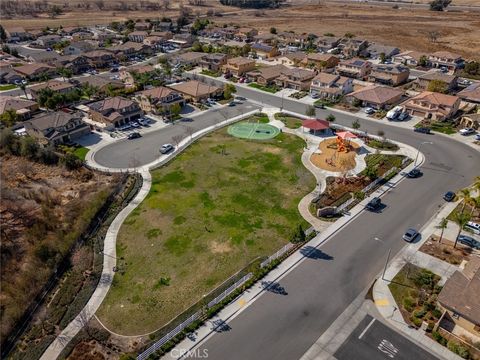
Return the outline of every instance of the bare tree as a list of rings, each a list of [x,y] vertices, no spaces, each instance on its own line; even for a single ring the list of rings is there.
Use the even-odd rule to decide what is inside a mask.
[[[195,133],[195,129],[189,126],[184,126],[186,134],[189,136],[189,137],[191,141],[194,133]]]
[[[427,36],[431,43],[436,43],[439,36],[440,35],[438,31],[429,31],[428,33],[427,31]]]
[[[178,147],[180,142],[183,138],[184,137],[180,134],[176,135],[175,134],[172,138],[172,140],[175,144],[178,149]]]

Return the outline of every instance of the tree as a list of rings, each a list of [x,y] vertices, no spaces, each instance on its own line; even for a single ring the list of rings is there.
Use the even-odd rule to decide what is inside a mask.
[[[170,112],[173,118],[177,118],[181,111],[181,107],[179,103],[175,103],[177,104],[173,104],[170,108]]]
[[[314,107],[310,105],[310,106],[307,107],[305,113],[308,116],[315,116],[316,114],[316,112]]]
[[[273,34],[277,34],[277,29],[275,27],[271,27],[270,29],[270,33]]]
[[[63,159],[63,163],[67,170],[73,170],[77,169],[82,166],[82,160],[79,159],[75,154],[71,153],[67,153]]]
[[[224,99],[229,99],[233,96],[231,95],[236,92],[236,89],[234,85],[228,83],[224,85],[223,95]]]
[[[66,81],[66,78],[70,79],[73,75],[73,71],[70,69],[63,67],[59,67],[61,68],[57,68],[57,70],[58,74],[62,76],[63,80]]]
[[[352,123],[352,128],[356,130],[358,130],[361,126],[361,125],[358,119],[355,119]]]
[[[39,146],[36,141],[32,137],[28,136],[25,136],[21,138],[20,143],[20,154],[21,156],[26,157],[30,159],[34,159],[36,156],[39,149]]]
[[[0,41],[5,42],[7,38],[7,35],[5,31],[3,26],[0,23]]]
[[[435,92],[439,93],[443,93],[443,94],[447,93],[448,89],[448,84],[444,81],[437,79],[435,79],[430,81],[427,87],[427,91]]]
[[[471,205],[474,200],[472,196],[471,195],[470,189],[466,188],[464,188],[457,194],[459,198],[463,199],[462,209],[461,212],[463,213],[466,206],[467,205]]]
[[[469,222],[471,218],[470,214],[468,214],[461,212],[455,212],[454,215],[454,219],[455,223],[459,226],[459,228],[455,241],[454,248],[456,248],[458,240],[458,238],[461,232],[465,225]]]
[[[365,169],[364,172],[365,176],[372,180],[376,179],[378,176],[378,171],[377,167],[372,165],[368,165]]]
[[[381,63],[384,64],[386,60],[386,56],[385,53],[381,52],[383,53],[380,53],[379,58]]]
[[[471,62],[466,63],[464,69],[465,72],[470,75],[480,75],[480,62],[475,61],[471,61]]]
[[[301,224],[299,224],[297,228],[294,230],[291,238],[291,242],[294,243],[301,243],[305,242],[306,238],[306,236]]]
[[[419,60],[418,65],[422,67],[424,67],[428,65],[428,60],[427,56],[423,55],[422,55]]]
[[[7,109],[0,117],[1,122],[7,127],[11,127],[12,126],[18,121],[19,117],[15,109]]]
[[[448,226],[448,220],[445,218],[443,218],[440,222],[437,228],[441,229],[441,235],[440,233],[439,243],[441,243],[443,237],[444,231]]]
[[[336,118],[333,114],[329,114],[326,118],[327,121],[330,122],[330,123],[335,121],[336,119]]]
[[[62,14],[62,10],[59,6],[55,5],[54,5],[52,6],[51,6],[48,12],[50,17],[53,18],[57,17],[57,16]]]
[[[22,82],[19,86],[20,89],[24,92],[25,98],[29,99],[28,98],[26,90],[26,85],[23,83]]]
[[[451,2],[453,0],[434,0],[430,2],[430,10],[435,11],[444,11],[448,6]]]
[[[351,39],[352,38],[356,36],[352,33],[350,32],[346,32],[348,33],[345,33],[344,37],[347,38]]]

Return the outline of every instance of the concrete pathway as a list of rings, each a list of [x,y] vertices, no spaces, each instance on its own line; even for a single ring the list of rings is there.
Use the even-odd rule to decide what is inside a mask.
[[[447,217],[450,212],[458,205],[458,201],[452,203],[448,203],[438,211],[426,225],[420,231],[422,236],[421,241],[406,247],[390,262],[385,272],[384,276],[379,278],[375,283],[373,289],[373,298],[379,312],[392,326],[408,337],[422,344],[433,352],[442,359],[457,360],[462,359],[432,339],[426,336],[423,330],[417,330],[408,326],[404,320],[399,310],[399,306],[395,301],[388,287],[390,282],[403,267],[408,262],[430,270],[441,277],[440,284],[443,284],[459,267],[440,260],[429,255],[419,251],[419,249],[428,238],[433,234],[439,232],[438,225],[442,219]]]

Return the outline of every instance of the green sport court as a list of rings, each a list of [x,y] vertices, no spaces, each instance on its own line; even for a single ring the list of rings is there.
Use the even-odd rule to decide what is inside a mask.
[[[243,121],[236,124],[232,125],[228,128],[228,133],[231,135],[239,138],[257,140],[263,140],[272,139],[280,133],[279,129],[269,124],[252,122]]]

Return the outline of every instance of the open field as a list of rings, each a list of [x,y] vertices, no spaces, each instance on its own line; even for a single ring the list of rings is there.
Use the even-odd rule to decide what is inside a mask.
[[[131,335],[143,334],[158,329],[256,258],[269,255],[289,241],[291,233],[299,224],[306,225],[298,212],[297,205],[301,198],[314,188],[315,182],[313,175],[303,167],[300,157],[304,143],[300,138],[280,133],[275,139],[258,142],[243,140],[231,137],[224,128],[198,141],[167,166],[154,171],[152,188],[146,200],[130,215],[122,226],[117,243],[118,257],[126,259],[120,262],[120,271],[114,278],[112,287],[97,315],[108,328],[120,334]]]

